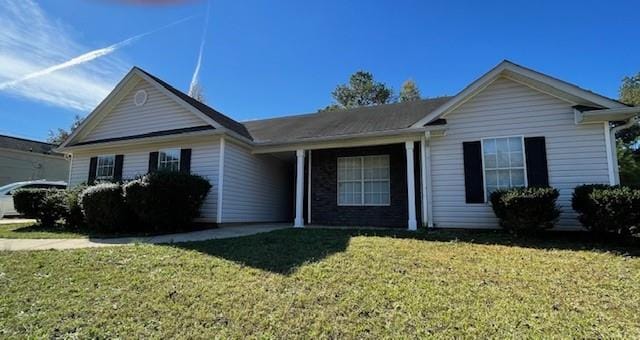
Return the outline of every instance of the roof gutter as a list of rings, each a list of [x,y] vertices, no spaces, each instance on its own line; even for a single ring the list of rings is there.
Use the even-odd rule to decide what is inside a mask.
[[[575,110],[576,119],[575,120],[577,124],[584,123],[588,123],[610,121],[625,121],[631,118],[636,115],[640,115],[640,107],[624,107],[622,108],[600,109],[584,111]]]
[[[621,131],[631,127],[640,121],[640,116],[634,116],[630,118],[623,124],[609,129],[609,134],[606,139],[609,144],[608,147],[611,160],[611,166],[613,174],[612,178],[610,180],[610,184],[615,185],[620,183],[618,161],[617,157],[616,138],[616,134]],[[605,122],[606,126],[608,126],[609,122]]]
[[[138,139],[131,139],[107,142],[100,143],[61,147],[54,149],[55,152],[64,153],[71,153],[75,151],[90,150],[115,147],[136,144],[144,144],[169,141],[172,141],[182,137],[200,137],[213,136],[225,134],[226,131],[215,129],[211,130],[208,130],[193,132],[160,136],[140,138]]]

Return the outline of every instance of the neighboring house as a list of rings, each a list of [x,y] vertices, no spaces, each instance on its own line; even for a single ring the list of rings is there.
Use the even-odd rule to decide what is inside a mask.
[[[0,186],[11,183],[22,181],[44,179],[56,181],[61,180],[67,181],[69,173],[69,161],[65,159],[64,154],[51,151],[57,146],[52,144],[15,137],[0,135]]]
[[[378,106],[244,122],[238,122],[193,99],[139,68],[133,68],[109,95],[58,150],[73,155],[70,178],[71,185],[98,179],[128,179],[160,168],[187,171],[207,177],[213,186],[202,210],[202,220],[216,223],[290,221],[295,224],[400,226],[414,229],[419,225],[443,227],[492,228],[498,223],[486,198],[492,190],[514,186],[552,186],[560,190],[561,228],[578,225],[570,206],[571,193],[575,186],[585,183],[618,183],[615,142],[608,122],[628,120],[640,110],[505,60],[454,96]]]

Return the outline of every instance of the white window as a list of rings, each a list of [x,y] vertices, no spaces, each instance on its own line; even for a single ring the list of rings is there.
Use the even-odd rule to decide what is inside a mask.
[[[103,155],[97,157],[96,176],[96,180],[109,180],[113,179],[114,174],[115,162],[115,155]]]
[[[485,190],[487,197],[494,191],[500,189],[506,189],[514,187],[524,187],[527,185],[526,180],[525,156],[523,144],[524,140],[522,136],[514,137],[490,138],[482,140],[483,159]]]
[[[345,206],[381,206],[390,204],[390,180],[389,159],[389,155],[377,155],[375,156],[351,157],[344,157],[338,158],[338,205]]]
[[[158,158],[158,170],[179,171],[180,167],[180,149],[165,149],[159,151]]]

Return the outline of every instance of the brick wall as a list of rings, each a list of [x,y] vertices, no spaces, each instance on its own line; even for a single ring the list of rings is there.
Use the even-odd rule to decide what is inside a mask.
[[[312,206],[311,210],[312,224],[329,225],[366,226],[406,227],[408,218],[407,200],[406,155],[404,143],[389,145],[365,147],[318,150],[312,150],[312,179],[311,192]],[[390,206],[337,206],[337,157],[376,155],[385,155],[389,155],[390,169]],[[414,147],[414,154],[416,189],[416,210],[418,217],[418,223],[420,223],[420,189],[419,154],[420,146],[417,142]]]

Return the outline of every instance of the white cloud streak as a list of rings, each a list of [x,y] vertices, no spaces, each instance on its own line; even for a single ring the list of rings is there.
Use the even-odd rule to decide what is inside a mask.
[[[58,22],[47,17],[46,13],[32,0],[0,0],[0,28],[0,90],[10,95],[51,105],[81,111],[87,111],[93,108],[106,96],[128,68],[123,61],[112,54],[119,49],[145,36],[190,19],[191,17],[180,20],[155,30],[141,34],[112,45],[81,54],[89,49],[75,41],[68,29]]]
[[[189,91],[189,95],[193,95],[196,87],[199,82],[199,75],[201,67],[203,55],[206,39],[210,14],[210,1],[207,2],[207,7],[205,19],[201,41],[199,51],[196,67],[192,76]]]
[[[55,20],[51,20],[37,4],[30,0],[0,0],[0,47],[0,82],[7,82],[65,61],[87,49],[73,39],[70,30]],[[38,78],[28,80],[6,89],[2,93],[27,100],[35,101],[55,106],[81,111],[88,111],[100,102],[109,92],[127,68],[124,62],[117,58],[109,58]]]
[[[94,50],[73,58],[69,60],[23,76],[17,79],[1,83],[0,84],[0,90],[15,86],[20,83],[24,82],[28,80],[48,75],[58,71],[82,64],[110,54],[123,47],[130,44],[143,37],[172,26],[182,22],[191,18],[185,18],[155,30],[140,34],[104,48]]]

